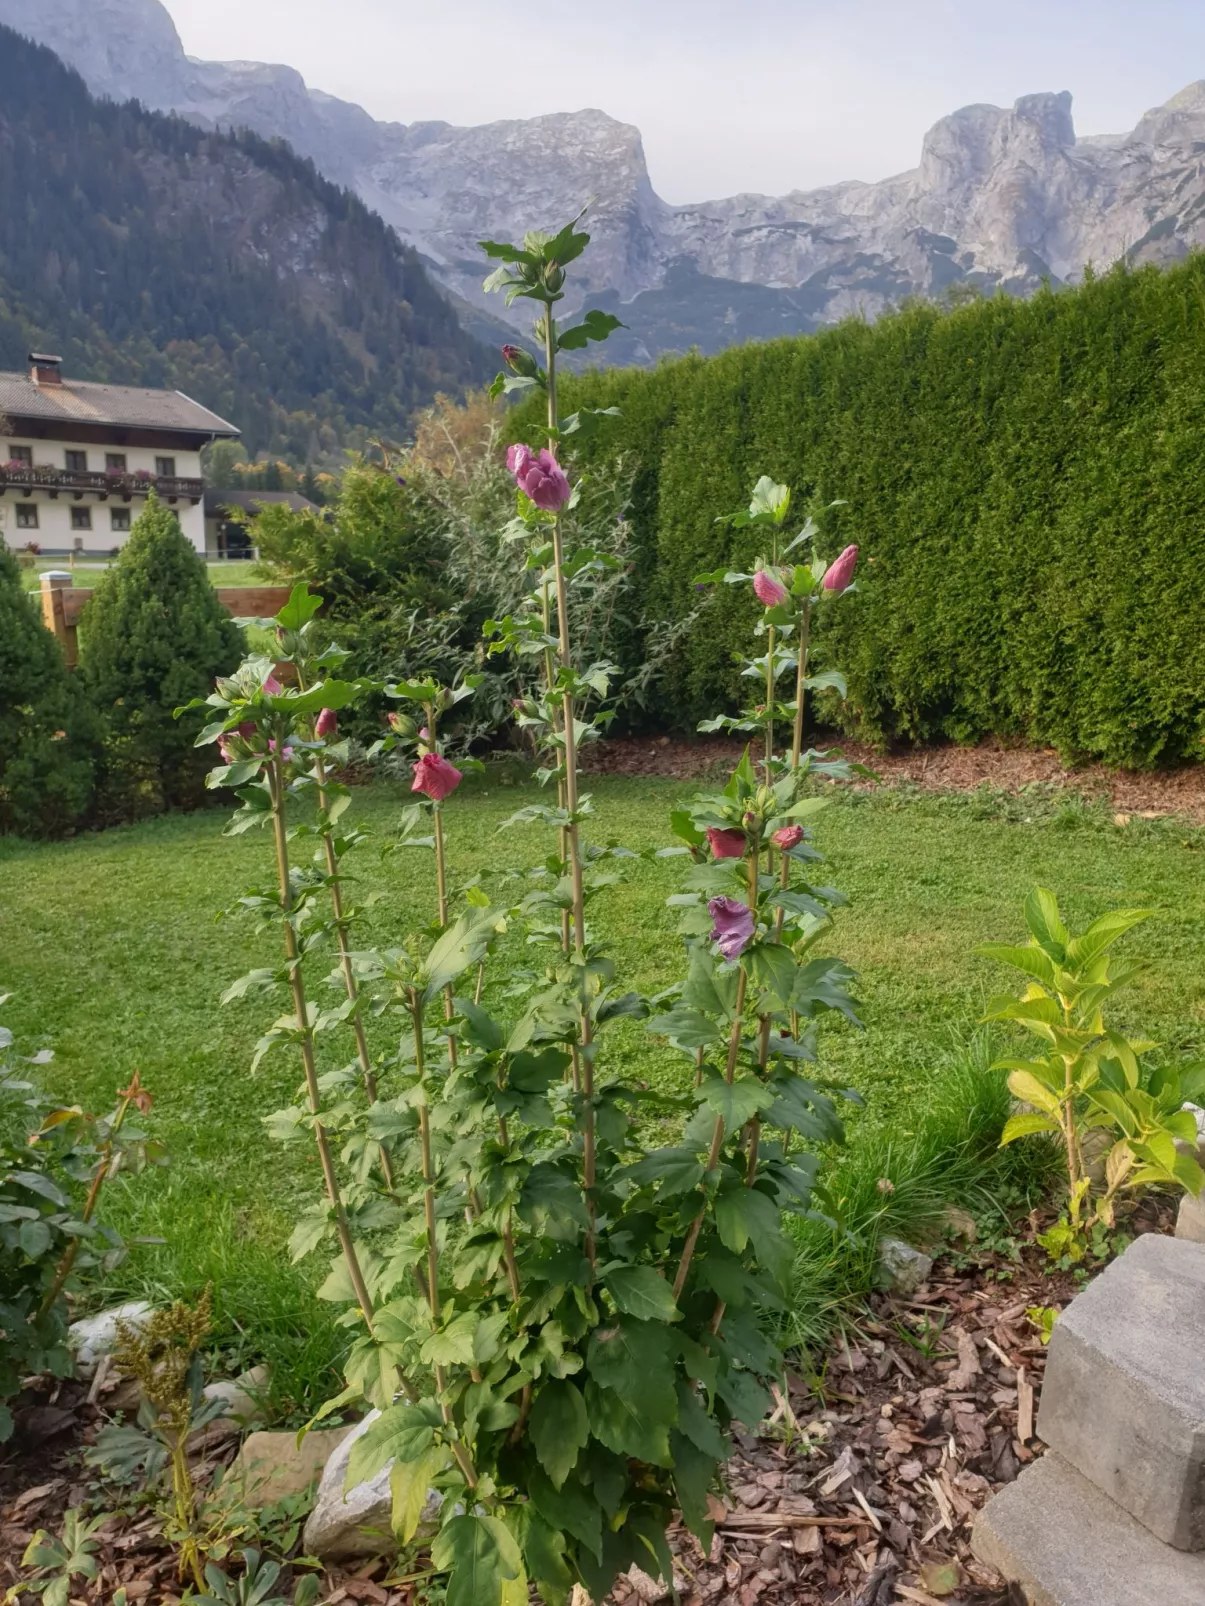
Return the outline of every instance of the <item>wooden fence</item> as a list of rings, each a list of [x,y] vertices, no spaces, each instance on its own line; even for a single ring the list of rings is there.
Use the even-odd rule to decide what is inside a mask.
[[[75,667],[78,661],[77,624],[81,611],[91,595],[91,589],[73,586],[70,575],[64,572],[48,572],[41,576],[41,601],[44,622],[61,644],[68,666]],[[290,589],[286,586],[217,588],[217,599],[227,611],[237,618],[273,618],[289,599]]]

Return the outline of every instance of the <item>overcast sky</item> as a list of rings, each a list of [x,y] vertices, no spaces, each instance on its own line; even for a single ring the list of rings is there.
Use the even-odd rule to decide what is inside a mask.
[[[435,119],[464,124],[594,106],[641,128],[654,186],[674,204],[747,190],[778,193],[848,178],[877,179],[916,165],[925,128],[953,109],[978,100],[1009,105],[1022,93],[1069,89],[1080,134],[1118,132],[1205,72],[1205,0],[1011,0],[999,5],[969,5],[963,0],[554,0],[544,6],[500,0],[166,0],[190,55],[287,62],[313,86],[363,105],[377,118],[408,122]]]

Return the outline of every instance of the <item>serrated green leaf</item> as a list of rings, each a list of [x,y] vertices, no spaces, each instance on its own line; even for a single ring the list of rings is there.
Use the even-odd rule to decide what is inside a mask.
[[[1053,961],[1060,965],[1065,962],[1069,934],[1061,919],[1056,899],[1048,889],[1039,886],[1032,889],[1025,901],[1024,912],[1027,926],[1034,939]]]
[[[345,1491],[372,1478],[391,1460],[413,1462],[424,1458],[435,1443],[433,1427],[419,1408],[409,1404],[395,1404],[381,1414],[351,1446],[344,1486]]]
[[[612,1390],[646,1421],[671,1426],[677,1422],[677,1404],[674,1386],[673,1342],[669,1329],[658,1322],[647,1322],[624,1316],[608,1327],[597,1329],[590,1339],[587,1351],[587,1369],[598,1384]]]
[[[602,1280],[619,1310],[638,1319],[670,1323],[679,1320],[681,1315],[668,1282],[650,1266],[620,1265],[603,1272]]]
[[[553,1381],[546,1384],[537,1395],[530,1416],[529,1433],[538,1458],[555,1487],[560,1489],[589,1439],[589,1424],[584,1400],[580,1390],[570,1381]]]
[[[722,1078],[713,1076],[704,1080],[697,1092],[698,1101],[723,1120],[727,1132],[735,1131],[760,1112],[770,1107],[775,1098],[774,1092],[754,1077],[737,1078],[730,1084]]]
[[[664,1467],[672,1466],[669,1442],[669,1425],[648,1420],[610,1388],[601,1387],[592,1377],[586,1383],[586,1401],[593,1435],[598,1442],[617,1455]]]
[[[515,1584],[524,1579],[521,1553],[513,1535],[502,1521],[495,1517],[467,1514],[452,1517],[443,1527],[432,1546],[432,1563],[438,1571],[449,1573],[445,1606],[509,1606],[516,1598]],[[526,1582],[520,1599],[526,1599]]]
[[[567,1476],[561,1485],[555,1485],[549,1476],[537,1469],[528,1476],[528,1493],[538,1512],[552,1528],[571,1534],[597,1557],[601,1556],[602,1538],[602,1510],[594,1494],[575,1477]]]
[[[390,1486],[392,1501],[391,1525],[401,1545],[409,1544],[416,1534],[434,1480],[451,1459],[450,1451],[444,1445],[434,1445],[422,1456],[415,1461],[396,1460],[390,1470]]]
[[[1060,1129],[1057,1122],[1048,1116],[1034,1113],[1013,1115],[1006,1123],[1000,1141],[1001,1148],[1020,1138],[1040,1133],[1057,1133]]]

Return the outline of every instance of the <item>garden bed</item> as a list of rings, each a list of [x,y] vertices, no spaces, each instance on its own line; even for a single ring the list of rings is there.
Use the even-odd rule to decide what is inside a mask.
[[[1006,1586],[970,1555],[970,1530],[979,1508],[1043,1450],[1034,1433],[1046,1351],[1030,1309],[1063,1307],[1078,1289],[1074,1275],[1050,1272],[1032,1238],[1050,1219],[1035,1212],[1015,1245],[952,1246],[927,1281],[908,1296],[874,1294],[807,1378],[789,1370],[787,1393],[759,1434],[738,1433],[723,1500],[712,1502],[717,1531],[708,1556],[682,1527],[670,1533],[683,1606],[904,1606],[1010,1606]],[[104,1508],[80,1458],[105,1417],[83,1384],[45,1379],[17,1405],[18,1434],[0,1465],[0,1586],[19,1581],[23,1550],[38,1527],[57,1531],[67,1507]],[[100,1529],[98,1584],[74,1588],[72,1599],[99,1606],[123,1586],[129,1600],[169,1604],[182,1598],[174,1558],[155,1517],[131,1502]],[[382,1559],[324,1573],[320,1600],[330,1606],[363,1601],[381,1606],[420,1606],[419,1585],[399,1581],[399,1567]],[[1172,1208],[1153,1195],[1129,1208],[1122,1235],[1171,1230]],[[197,1459],[199,1475],[209,1480],[233,1458],[239,1440],[210,1434]],[[661,1587],[639,1579],[616,1588],[613,1606],[669,1599]],[[273,1534],[297,1550],[301,1511],[273,1511]]]
[[[1061,788],[1111,808],[1116,815],[1151,819],[1175,814],[1205,824],[1205,765],[1188,765],[1169,770],[1144,772],[1113,770],[1095,763],[1076,766],[1065,763],[1054,749],[1037,749],[991,740],[972,746],[945,745],[885,752],[830,732],[814,737],[818,745],[836,744],[847,757],[874,770],[882,785],[919,788],[931,792],[971,792],[985,788],[1019,795],[1029,788]],[[730,738],[650,737],[609,738],[583,751],[583,767],[594,773],[688,779],[732,768],[747,743]]]

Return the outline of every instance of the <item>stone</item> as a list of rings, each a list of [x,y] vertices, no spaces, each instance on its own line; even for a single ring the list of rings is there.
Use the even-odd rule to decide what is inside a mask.
[[[220,1399],[226,1403],[225,1415],[241,1428],[260,1426],[266,1421],[266,1403],[270,1377],[269,1368],[263,1364],[241,1374],[237,1379],[214,1382],[204,1387],[203,1394],[207,1400]]]
[[[1054,1328],[1049,1348],[1037,1432],[1046,1444],[1159,1539],[1181,1550],[1205,1550],[1205,1371],[1200,1362],[1205,1333],[1205,1246],[1152,1233],[1141,1236],[1066,1308]]]
[[[1023,1472],[1020,1478],[995,1495],[975,1519],[971,1547],[977,1558],[1023,1589],[1027,1606],[1201,1606],[1205,1599],[1205,1556],[1182,1552],[1162,1543],[1085,1479],[1056,1453],[1049,1453]]]
[[[392,1505],[389,1462],[373,1478],[344,1491],[351,1447],[381,1414],[374,1410],[349,1432],[329,1456],[321,1476],[314,1508],[307,1522],[303,1537],[305,1551],[322,1559],[343,1561],[383,1554],[396,1547],[391,1526]],[[439,1491],[431,1491],[420,1522],[419,1533],[437,1518],[442,1499]]]
[[[647,1606],[654,1606],[682,1594],[686,1589],[686,1581],[675,1572],[672,1586],[664,1582],[659,1578],[654,1578],[637,1566],[632,1565],[625,1576],[637,1601]]]
[[[1175,1238],[1199,1244],[1205,1245],[1205,1195],[1195,1196],[1186,1193],[1180,1201]]]
[[[887,1286],[892,1292],[906,1296],[913,1294],[927,1279],[933,1268],[932,1257],[896,1238],[888,1237],[881,1240],[879,1246],[879,1263]]]
[[[68,1331],[68,1345],[74,1356],[77,1376],[86,1380],[93,1377],[102,1358],[112,1354],[117,1340],[117,1328],[119,1323],[139,1331],[146,1327],[155,1309],[146,1301],[133,1301],[100,1312],[95,1315],[72,1323]]]
[[[247,1436],[228,1477],[241,1479],[244,1503],[250,1508],[259,1509],[317,1487],[326,1464],[350,1430],[344,1427],[309,1431],[298,1446],[296,1431],[256,1431]]]

